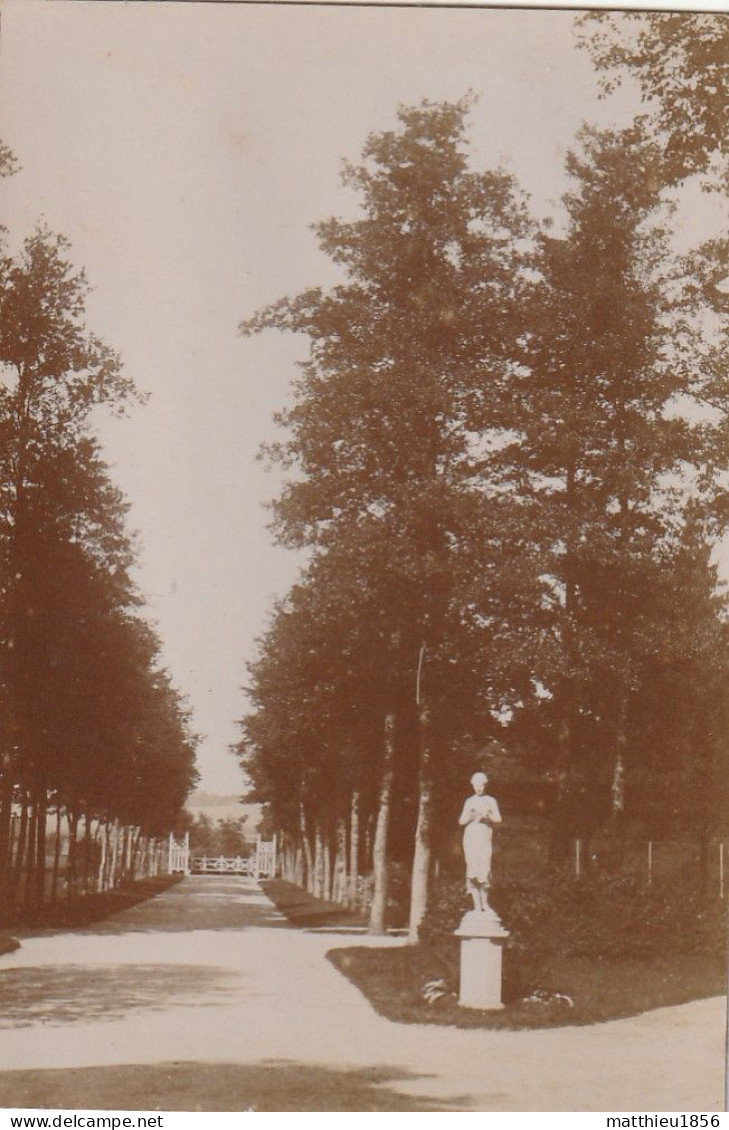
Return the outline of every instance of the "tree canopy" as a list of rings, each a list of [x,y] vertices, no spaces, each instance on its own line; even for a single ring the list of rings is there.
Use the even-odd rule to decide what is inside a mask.
[[[400,108],[397,129],[369,136],[358,164],[345,163],[343,180],[360,198],[360,218],[316,225],[320,246],[342,271],[340,285],[283,299],[241,323],[244,335],[272,330],[303,333],[311,343],[289,406],[278,415],[285,437],[267,452],[289,475],[274,508],[274,532],[283,543],[308,548],[312,556],[301,580],[277,610],[251,670],[252,711],[244,720],[240,753],[290,845],[291,863],[321,891],[335,882],[349,834],[351,872],[362,853],[360,820],[375,876],[373,927],[382,929],[387,855],[411,866],[413,933],[424,909],[432,851],[446,851],[457,786],[495,748],[523,781],[539,782],[554,829],[562,838],[619,825],[650,829],[675,794],[675,770],[697,795],[726,755],[703,711],[703,664],[715,664],[719,711],[726,697],[725,611],[707,549],[725,527],[722,478],[727,468],[725,338],[718,321],[709,342],[700,327],[717,312],[706,248],[680,261],[665,230],[663,155],[640,121],[624,131],[583,130],[567,160],[566,229],[559,235],[533,220],[514,179],[502,171],[474,172],[467,153],[467,100]],[[659,699],[678,668],[691,680],[692,738],[703,753],[692,758],[685,743],[648,801],[645,783],[663,756]],[[714,833],[720,809],[710,804],[693,826],[703,838]]]
[[[46,816],[49,805],[66,813],[71,856],[79,818],[85,818],[88,839],[91,823],[120,822],[156,836],[172,828],[196,776],[188,711],[160,663],[160,643],[143,616],[143,602],[132,579],[136,546],[126,527],[128,506],[112,480],[91,425],[91,409],[101,405],[116,413],[140,396],[116,353],[86,328],[87,281],[70,263],[68,241],[41,227],[26,240],[18,256],[4,254],[0,260],[0,743],[2,747],[2,794],[0,798],[0,882],[6,908],[17,893],[19,875],[25,875],[25,900],[39,906],[47,896]],[[3,149],[0,158],[4,171],[12,171],[12,157]]]

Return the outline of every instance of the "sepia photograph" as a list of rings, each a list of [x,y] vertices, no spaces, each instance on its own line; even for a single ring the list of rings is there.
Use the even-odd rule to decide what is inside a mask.
[[[674,1113],[671,1126],[717,1126],[725,1108],[729,825],[729,13],[719,11],[163,0],[3,0],[0,12],[0,1102],[3,1111],[136,1112],[129,1126],[168,1127],[159,1112],[609,1112],[614,1126],[636,1125],[625,1112]]]

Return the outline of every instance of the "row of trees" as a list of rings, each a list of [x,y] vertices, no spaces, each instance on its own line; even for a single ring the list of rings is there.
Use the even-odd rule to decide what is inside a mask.
[[[200,812],[193,818],[188,818],[186,830],[190,836],[190,851],[193,856],[224,857],[246,856],[250,854],[252,841],[246,835],[247,817],[235,817],[219,818],[214,821],[205,813]]]
[[[517,812],[530,804],[549,818],[555,853],[569,837],[612,833],[708,840],[723,830],[726,796],[729,636],[711,548],[726,529],[729,456],[725,243],[716,240],[681,258],[672,249],[668,190],[687,175],[712,166],[717,154],[708,126],[689,151],[684,123],[654,72],[676,16],[641,17],[640,36],[618,56],[619,24],[582,20],[582,37],[600,67],[632,67],[664,112],[617,132],[584,128],[569,158],[564,231],[536,223],[514,179],[503,171],[474,172],[467,157],[468,100],[400,109],[398,130],[369,136],[359,165],[345,165],[344,180],[360,197],[360,218],[318,224],[319,245],[341,270],[342,282],[327,293],[315,288],[266,308],[241,325],[246,335],[272,329],[304,334],[311,343],[289,408],[279,415],[287,436],[267,453],[290,474],[273,512],[279,541],[310,552],[300,581],[277,607],[250,671],[250,710],[238,751],[259,799],[267,800],[281,832],[287,868],[319,893],[354,900],[362,863],[375,875],[370,928],[383,930],[389,858],[409,864],[413,937],[425,908],[433,855],[446,856],[469,771],[497,764],[496,787]],[[704,64],[686,56],[686,27],[665,73]],[[696,34],[721,38],[721,21],[696,16]]]
[[[118,413],[140,395],[122,369],[119,357],[85,328],[86,279],[70,265],[66,241],[42,228],[26,240],[19,254],[0,253],[0,755],[0,905],[8,910],[19,900],[36,907],[60,892],[59,859],[65,853],[65,891],[105,885],[113,856],[113,874],[132,874],[152,838],[170,829],[194,780],[194,740],[185,708],[160,663],[160,642],[142,614],[141,600],[133,582],[134,546],[126,527],[127,504],[112,482],[92,428],[92,415],[99,405]],[[56,814],[56,840],[49,854],[46,841],[50,810]],[[3,150],[4,173],[13,173],[13,156]]]

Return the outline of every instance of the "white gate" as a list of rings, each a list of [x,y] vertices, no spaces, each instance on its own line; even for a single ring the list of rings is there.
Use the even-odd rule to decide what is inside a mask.
[[[171,832],[169,836],[168,863],[168,872],[190,874],[190,836],[188,831],[182,841],[177,841]]]
[[[257,877],[267,878],[271,879],[276,877],[276,837],[271,841],[263,841],[259,838],[256,844],[256,869]]]
[[[194,857],[191,861],[191,869],[193,874],[228,874],[249,876],[255,878],[274,878],[276,871],[276,842],[275,838],[271,841],[257,840],[254,854],[248,857],[200,856]]]
[[[196,874],[228,874],[253,876],[255,873],[254,858],[234,857],[212,857],[202,856],[193,858],[192,863],[192,871]]]

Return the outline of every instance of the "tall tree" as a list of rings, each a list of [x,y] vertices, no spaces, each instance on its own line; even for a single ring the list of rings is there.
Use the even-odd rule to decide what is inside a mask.
[[[662,152],[662,177],[671,184],[695,174],[718,174],[720,187],[729,188],[726,140],[726,125],[729,114],[729,20],[725,13],[667,12],[593,12],[582,15],[578,21],[578,42],[589,52],[600,75],[603,91],[607,95],[627,79],[637,81],[646,109],[642,128],[650,129]],[[712,183],[712,175],[705,182]]]
[[[554,601],[562,650],[561,678],[544,678],[559,703],[561,752],[558,765],[561,828],[568,834],[586,814],[584,758],[601,755],[604,763],[593,766],[592,778],[608,784],[600,802],[593,789],[592,824],[624,815],[631,701],[638,688],[647,639],[660,647],[661,623],[650,598],[668,558],[666,552],[680,523],[681,499],[691,479],[706,518],[716,510],[719,471],[727,462],[724,420],[706,416],[708,404],[727,406],[727,382],[706,371],[689,343],[696,304],[679,285],[680,270],[670,259],[666,234],[657,221],[662,188],[660,155],[637,126],[622,132],[583,130],[580,150],[570,155],[567,166],[576,188],[564,197],[569,222],[564,236],[543,236],[541,262],[543,286],[534,307],[535,324],[528,367],[515,379],[514,448],[496,454],[540,498],[552,547],[546,559],[554,578]],[[597,681],[603,689],[597,700],[592,691]]]
[[[90,413],[97,404],[118,410],[138,395],[115,353],[85,328],[86,279],[68,262],[66,241],[41,229],[27,240],[19,257],[4,259],[0,273],[0,565],[3,578],[0,595],[0,659],[3,759],[0,811],[0,884],[8,895],[11,807],[16,796],[24,811],[26,891],[29,900],[40,904],[45,896],[45,827],[48,801],[67,807],[74,833],[79,814],[120,817],[123,810],[150,823],[149,804],[156,797],[159,819],[171,808],[178,808],[190,784],[192,740],[185,728],[184,711],[156,664],[158,643],[134,615],[141,601],[129,577],[134,547],[125,529],[126,505],[112,484],[90,427]],[[133,756],[139,740],[146,742],[142,764]],[[130,807],[122,798],[136,788],[137,804]],[[16,873],[23,864],[23,852],[16,850]]]
[[[473,172],[469,167],[465,134],[468,100],[453,104],[427,104],[398,111],[399,129],[369,136],[359,165],[345,165],[344,182],[360,195],[362,216],[351,223],[333,219],[316,226],[321,248],[341,268],[345,281],[327,294],[314,289],[265,309],[241,326],[249,334],[270,328],[306,334],[312,350],[295,387],[295,405],[279,415],[289,437],[269,450],[273,458],[297,472],[275,505],[275,528],[282,541],[324,552],[344,545],[371,555],[401,598],[392,613],[380,665],[394,675],[393,701],[408,687],[411,720],[420,754],[420,799],[414,868],[413,930],[423,911],[429,864],[433,766],[438,705],[434,678],[423,679],[423,668],[443,645],[455,561],[465,553],[472,508],[486,499],[479,473],[481,435],[500,428],[504,388],[519,356],[516,346],[530,283],[527,268],[531,223],[512,178],[502,172]],[[385,758],[380,827],[385,829],[391,761]],[[392,748],[393,719],[386,723],[386,748]]]

